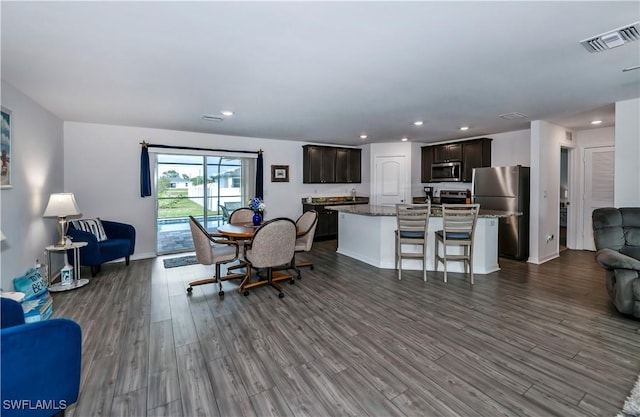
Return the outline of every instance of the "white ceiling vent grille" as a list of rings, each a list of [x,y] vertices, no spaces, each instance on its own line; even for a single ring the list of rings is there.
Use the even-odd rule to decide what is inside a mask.
[[[580,42],[590,53],[602,52],[617,47],[629,42],[640,40],[640,22],[635,22],[633,24],[610,31],[597,36],[586,39]]]
[[[526,116],[527,115],[517,112],[510,112],[512,113],[507,113],[499,115],[498,117],[508,120],[512,120],[516,119],[525,118]]]
[[[206,114],[202,116],[202,119],[206,121],[217,122],[222,122],[224,119],[221,117],[213,115],[208,115]]]

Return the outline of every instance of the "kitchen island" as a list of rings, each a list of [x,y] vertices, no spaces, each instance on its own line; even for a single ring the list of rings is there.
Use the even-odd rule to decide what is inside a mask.
[[[394,233],[397,227],[395,206],[376,206],[368,205],[346,205],[327,208],[338,212],[338,247],[337,252],[380,268],[389,269],[395,269],[395,238]],[[491,210],[485,210],[481,208],[475,230],[473,253],[473,274],[486,274],[499,270],[498,257],[498,218],[522,215],[518,213]],[[434,271],[435,232],[442,229],[442,217],[440,209],[434,206],[429,220],[427,244],[427,271]],[[422,270],[422,260],[416,259],[403,260],[403,269],[414,270]],[[451,272],[464,272],[464,262],[449,262],[447,270]],[[405,250],[418,252],[422,251],[420,245],[406,245]],[[462,249],[450,246],[447,253],[462,253]],[[439,264],[438,270],[443,271],[443,265]]]

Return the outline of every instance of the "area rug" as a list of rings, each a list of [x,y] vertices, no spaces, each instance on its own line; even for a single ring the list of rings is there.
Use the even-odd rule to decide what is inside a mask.
[[[621,412],[615,417],[640,417],[640,375],[637,381],[625,403]]]
[[[189,256],[185,256],[181,257],[164,259],[163,262],[165,268],[172,268],[184,266],[197,264],[198,262],[196,256],[191,255]]]

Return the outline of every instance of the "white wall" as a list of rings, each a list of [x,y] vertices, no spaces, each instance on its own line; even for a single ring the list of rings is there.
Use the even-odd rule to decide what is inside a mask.
[[[302,142],[276,140],[143,128],[69,122],[64,123],[65,163],[64,182],[66,191],[75,193],[77,201],[85,217],[97,217],[129,223],[136,227],[137,241],[134,259],[155,256],[155,206],[153,197],[141,198],[139,189],[140,143],[143,139],[153,144],[175,145],[255,151],[264,149],[264,187],[267,219],[282,216],[296,219],[302,212],[301,199],[308,195],[323,196],[338,196],[349,195],[351,188],[355,187],[359,196],[369,196],[369,182],[367,162],[368,153],[363,151],[363,184],[302,184]],[[274,183],[270,181],[271,165],[289,165],[290,183]]]
[[[530,253],[528,261],[534,263],[543,263],[558,256],[559,248],[557,233],[559,229],[559,195],[558,191],[560,186],[560,147],[574,148],[575,144],[566,140],[566,129],[562,127],[540,120],[531,122],[530,154],[531,158],[530,200]],[[552,240],[546,240],[549,235],[555,236]]]
[[[615,122],[616,126],[615,133],[615,180],[614,201],[615,207],[640,207],[640,99],[636,98],[631,100],[617,102],[615,108]]]
[[[531,162],[531,149],[530,145],[531,137],[531,129],[522,130],[502,133],[487,136],[493,138],[492,145],[492,166],[511,166],[515,165],[530,166]]]
[[[420,143],[412,142],[410,148],[411,158],[410,156],[411,166],[411,186],[410,193],[412,197],[425,197],[421,176],[422,156],[421,154],[423,146],[428,146],[424,143]]]
[[[63,156],[63,122],[8,83],[2,81],[1,101],[2,106],[12,111],[12,121],[11,176],[12,188],[0,190],[0,227],[7,239],[2,242],[0,250],[0,269],[2,290],[13,290],[12,278],[23,275],[27,269],[34,266],[36,258],[44,263],[44,247],[57,242],[56,220],[42,217],[50,194],[63,191],[63,173],[64,169]],[[55,268],[63,265],[62,257],[54,255],[53,261]]]

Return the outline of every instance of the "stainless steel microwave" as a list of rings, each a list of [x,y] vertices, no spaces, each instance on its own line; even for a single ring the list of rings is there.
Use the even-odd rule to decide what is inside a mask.
[[[438,163],[432,164],[431,171],[431,181],[436,182],[450,182],[461,181],[462,177],[461,162],[449,162],[445,163]]]

